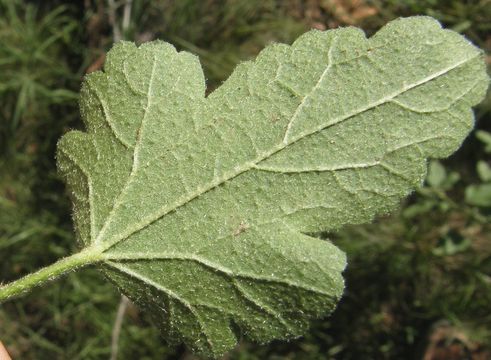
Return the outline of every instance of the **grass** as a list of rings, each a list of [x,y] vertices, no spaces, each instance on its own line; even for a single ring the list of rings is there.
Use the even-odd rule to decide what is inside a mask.
[[[476,169],[478,160],[490,162],[483,144],[471,137],[454,157],[443,162],[444,175],[438,174],[439,165],[433,166],[435,173],[425,188],[412,196],[400,212],[370,225],[349,228],[328,236],[349,254],[350,264],[346,272],[347,292],[332,318],[316,321],[306,337],[288,343],[276,342],[265,347],[242,341],[228,359],[411,359],[454,346],[480,356],[491,349],[489,305],[491,301],[491,209],[465,203],[465,187],[480,182]],[[53,154],[57,138],[69,128],[80,127],[76,97],[83,72],[112,43],[111,28],[104,16],[105,1],[79,2],[49,1],[41,7],[22,1],[0,0],[0,236],[0,278],[8,281],[74,252],[76,247],[70,217],[70,206],[55,171]],[[419,13],[435,16],[451,27],[466,34],[489,53],[491,45],[489,1],[373,1],[351,0],[301,1],[247,0],[161,1],[134,0],[129,26],[123,36],[139,41],[159,37],[200,55],[211,89],[225,79],[237,62],[250,58],[271,41],[290,42],[308,27],[331,27],[350,23],[364,27],[369,34],[394,17]],[[6,344],[14,359],[107,359],[110,355],[112,327],[120,299],[118,292],[93,268],[69,276],[20,299],[4,304],[0,309],[0,339]],[[183,347],[169,348],[145,314],[130,306],[125,317],[120,338],[120,359],[191,359]],[[477,111],[479,128],[490,131],[491,103],[489,99]],[[365,15],[355,12],[363,6]]]

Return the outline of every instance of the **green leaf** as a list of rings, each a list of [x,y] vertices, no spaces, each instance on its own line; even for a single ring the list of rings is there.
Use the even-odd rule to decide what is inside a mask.
[[[486,162],[482,160],[478,160],[476,168],[477,168],[477,172],[481,181],[485,182],[491,182],[491,166]]]
[[[436,160],[431,160],[428,165],[428,173],[426,178],[426,182],[433,188],[437,188],[443,190],[448,190],[452,188],[460,179],[459,173],[455,172],[447,172],[446,168],[440,162]]]
[[[240,330],[249,338],[259,342],[298,337],[306,331],[310,320],[331,313],[343,292],[344,254],[329,242],[308,235],[322,230],[333,231],[344,225],[363,223],[394,209],[402,197],[421,184],[426,174],[426,158],[443,158],[457,149],[474,124],[471,107],[481,100],[488,84],[482,53],[457,33],[442,29],[436,21],[424,16],[393,21],[368,40],[360,29],[350,28],[305,33],[291,46],[274,44],[262,51],[255,61],[242,63],[222,86],[205,98],[205,80],[197,58],[158,40],[139,46],[120,41],[108,54],[104,72],[89,74],[83,84],[80,105],[87,132],[71,131],[59,141],[58,165],[71,190],[77,234],[81,243],[103,253],[101,267],[106,276],[137,304],[149,311],[169,341],[184,342],[202,356],[218,357],[235,345]]]
[[[458,234],[449,233],[444,235],[439,241],[438,245],[432,251],[433,254],[437,256],[452,256],[457,254],[468,250],[472,246],[472,242],[469,238],[464,238]]]
[[[438,161],[432,161],[429,163],[428,170],[427,181],[430,186],[434,187],[438,187],[442,185],[447,177],[447,173],[445,167]]]
[[[483,207],[491,207],[491,183],[484,183],[486,184],[471,185],[466,188],[465,194],[466,202],[472,205]]]
[[[477,132],[476,130],[476,136],[480,141],[484,143],[485,147],[485,152],[490,153],[491,153],[491,133],[482,130],[478,130]]]

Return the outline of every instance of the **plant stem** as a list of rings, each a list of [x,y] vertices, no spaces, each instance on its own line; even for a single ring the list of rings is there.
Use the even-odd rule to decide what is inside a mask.
[[[121,298],[120,302],[113,327],[112,335],[111,348],[111,353],[110,360],[117,360],[118,356],[119,348],[119,339],[125,314],[130,301],[125,295],[121,295]]]
[[[19,279],[4,285],[0,286],[0,304],[14,297],[31,290],[35,287],[55,279],[68,272],[76,269],[102,260],[102,253],[100,249],[89,247],[76,254],[66,257],[33,273],[27,275]]]

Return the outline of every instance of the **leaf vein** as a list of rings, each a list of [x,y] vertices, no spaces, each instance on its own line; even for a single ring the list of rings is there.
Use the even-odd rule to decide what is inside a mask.
[[[92,91],[95,93],[98,100],[101,105],[103,112],[104,116],[103,116],[110,129],[114,136],[125,148],[130,149],[132,148],[132,145],[127,142],[117,131],[115,126],[113,123],[112,117],[108,108],[108,106],[106,102],[96,87],[89,85]]]
[[[202,334],[205,336],[206,340],[213,350],[214,345],[207,333],[206,328],[203,321],[192,304],[171,290],[136,272],[129,269],[123,265],[117,264],[112,262],[108,262],[108,264],[123,273],[128,275],[141,281],[145,284],[150,286],[166,294],[170,297],[178,301],[186,307],[196,319],[201,329]]]
[[[157,62],[155,55],[154,54],[152,70],[149,82],[147,93],[147,102],[141,124],[138,131],[137,141],[134,147],[133,156],[133,161],[132,168],[125,185],[114,202],[113,206],[109,214],[104,223],[104,224],[95,241],[95,243],[99,243],[103,237],[106,230],[116,211],[119,207],[122,202],[123,197],[134,178],[139,165],[139,155],[140,149],[142,142],[142,134],[148,114],[148,111],[151,105],[152,95],[151,91],[155,75],[155,71]]]
[[[338,36],[334,36],[331,42],[327,57],[328,63],[325,69],[319,78],[319,79],[312,89],[307,95],[303,97],[302,101],[296,109],[292,117],[287,125],[284,137],[282,143],[286,145],[288,142],[290,132],[293,125],[296,119],[301,112],[306,103],[310,98],[316,91],[322,83],[325,77],[329,72],[333,65],[332,52],[335,47],[336,39],[337,41]]]
[[[221,265],[209,261],[192,254],[168,253],[156,253],[152,254],[140,253],[133,253],[129,255],[123,254],[106,254],[105,259],[111,263],[115,262],[134,261],[138,260],[142,261],[161,260],[170,260],[191,261],[199,264],[214,271],[218,271],[228,276],[233,278],[237,277],[252,280],[263,281],[273,283],[281,284],[316,293],[326,296],[331,296],[327,291],[297,283],[290,280],[257,275],[251,275],[253,274],[235,272]]]

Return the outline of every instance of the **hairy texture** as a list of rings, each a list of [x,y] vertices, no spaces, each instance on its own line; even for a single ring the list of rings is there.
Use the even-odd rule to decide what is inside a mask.
[[[119,42],[108,54],[104,72],[91,73],[84,81],[80,104],[87,132],[70,131],[59,141],[58,165],[69,186],[74,204],[74,219],[79,240],[84,246],[97,248],[105,255],[101,266],[106,276],[137,304],[149,311],[169,341],[184,342],[203,357],[218,357],[236,344],[239,331],[257,342],[298,337],[306,331],[310,320],[331,313],[342,294],[345,255],[332,244],[307,235],[320,231],[333,231],[344,225],[362,223],[393,209],[425,176],[427,158],[443,158],[455,151],[473,126],[472,106],[482,100],[488,84],[482,53],[459,34],[442,28],[435,20],[422,16],[393,21],[368,40],[360,29],[350,28],[307,32],[291,46],[274,44],[262,51],[255,61],[242,63],[221,87],[205,98],[205,80],[197,57],[157,40],[137,47],[133,43]]]

